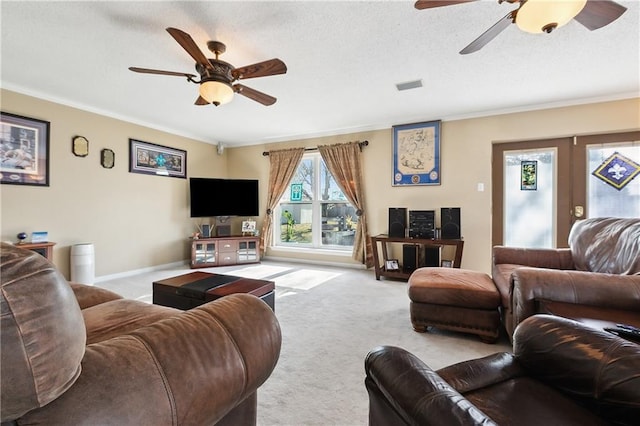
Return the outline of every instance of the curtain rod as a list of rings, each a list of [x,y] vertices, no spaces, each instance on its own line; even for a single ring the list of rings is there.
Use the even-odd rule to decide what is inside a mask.
[[[358,143],[361,149],[366,146],[368,146],[369,142],[366,140]],[[319,149],[316,147],[312,147],[310,148],[304,148],[304,151],[315,151]],[[269,152],[267,151],[266,151],[261,154],[264,156],[269,156]]]

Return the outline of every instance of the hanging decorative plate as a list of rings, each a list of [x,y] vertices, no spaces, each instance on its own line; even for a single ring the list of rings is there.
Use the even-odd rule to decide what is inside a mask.
[[[618,190],[622,189],[640,173],[640,165],[628,158],[616,152],[604,160],[592,173],[596,177],[600,179]]]

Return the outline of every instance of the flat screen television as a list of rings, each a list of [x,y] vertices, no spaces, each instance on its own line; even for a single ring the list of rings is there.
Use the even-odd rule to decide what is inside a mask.
[[[258,180],[240,179],[200,178],[192,177],[190,180],[190,214],[191,218],[200,217],[233,216],[259,216]]]

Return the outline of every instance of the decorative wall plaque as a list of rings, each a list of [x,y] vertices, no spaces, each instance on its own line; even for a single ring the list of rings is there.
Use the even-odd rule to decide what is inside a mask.
[[[75,136],[72,141],[72,150],[73,154],[79,157],[84,157],[88,156],[89,152],[89,142],[85,137],[81,136]]]
[[[102,167],[107,168],[113,168],[115,164],[115,152],[110,149],[103,149],[101,152],[101,163]]]

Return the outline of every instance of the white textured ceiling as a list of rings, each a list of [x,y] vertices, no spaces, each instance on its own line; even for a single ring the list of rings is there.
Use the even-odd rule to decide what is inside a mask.
[[[574,21],[550,34],[530,35],[511,25],[483,49],[467,56],[457,53],[517,5],[489,0],[429,10],[415,10],[413,1],[295,1],[95,2],[47,2],[1,1],[1,87],[212,143],[244,145],[384,128],[412,122],[453,119],[552,106],[640,96],[640,4],[636,1],[618,1],[629,9],[614,23],[592,32]],[[239,95],[225,106],[194,106],[198,87],[180,77],[137,74],[128,70],[129,65],[195,74],[194,61],[167,32],[167,26],[187,31],[209,57],[206,42],[213,39],[225,42],[228,51],[219,58],[238,67],[277,57],[286,62],[288,74],[245,80],[243,84],[276,97],[278,102],[269,108]],[[397,92],[395,84],[422,78],[423,88]]]

